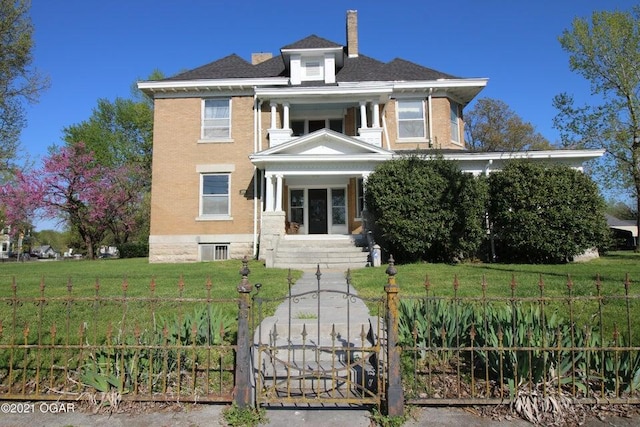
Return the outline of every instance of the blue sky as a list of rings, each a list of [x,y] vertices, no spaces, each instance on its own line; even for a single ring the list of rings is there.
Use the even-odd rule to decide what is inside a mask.
[[[279,52],[279,48],[312,34],[344,44],[346,10],[358,10],[359,51],[384,62],[398,57],[456,76],[489,78],[489,83],[479,96],[502,100],[524,120],[530,122],[553,143],[559,138],[551,123],[555,114],[551,99],[560,92],[571,92],[580,103],[588,101],[590,90],[586,81],[568,69],[568,56],[559,45],[558,36],[569,27],[575,17],[590,17],[593,11],[630,10],[638,2],[627,0],[560,0],[516,1],[512,0],[404,1],[297,1],[187,0],[183,1],[147,0],[32,0],[31,15],[35,30],[34,66],[50,77],[52,87],[42,94],[40,103],[27,107],[28,124],[21,137],[22,154],[36,162],[47,153],[47,147],[60,143],[63,128],[87,119],[99,98],[129,97],[132,83],[146,77],[156,68],[169,75],[208,63],[232,53],[249,60],[252,52]]]
[[[145,78],[156,68],[169,75],[199,66],[233,53],[249,60],[252,52],[278,52],[280,47],[313,34],[345,44],[345,16],[348,9],[358,10],[359,49],[364,54],[386,62],[398,57],[460,77],[488,77],[489,83],[479,96],[502,100],[552,142],[559,138],[551,123],[556,111],[552,107],[552,96],[564,91],[574,94],[578,101],[588,101],[589,85],[578,75],[569,71],[567,54],[561,49],[557,39],[564,29],[569,28],[574,17],[589,17],[594,10],[630,10],[637,2],[626,0],[544,0],[523,2],[510,0],[460,0],[453,2],[403,1],[347,1],[329,0],[322,2],[291,1],[193,0],[179,1],[147,0],[67,0],[63,1],[33,0],[31,13],[35,31],[34,65],[51,78],[51,88],[42,95],[39,103],[28,107],[28,124],[21,137],[23,153],[36,160],[47,153],[47,147],[60,142],[63,128],[87,119],[99,98],[128,97],[134,81]]]

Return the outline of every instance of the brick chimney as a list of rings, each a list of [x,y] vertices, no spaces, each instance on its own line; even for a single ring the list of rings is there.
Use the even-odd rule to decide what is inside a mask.
[[[347,13],[346,25],[347,29],[347,52],[349,57],[358,57],[358,38],[357,15],[357,10],[348,10]]]
[[[272,53],[266,52],[261,52],[257,53],[252,53],[251,59],[252,63],[252,65],[256,65],[266,61],[272,58]]]

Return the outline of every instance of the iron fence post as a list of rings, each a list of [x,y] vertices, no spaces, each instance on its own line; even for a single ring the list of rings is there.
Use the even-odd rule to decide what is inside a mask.
[[[399,301],[398,297],[399,287],[397,286],[395,277],[397,271],[394,265],[394,260],[392,255],[389,260],[389,264],[386,272],[388,276],[387,285],[385,286],[387,307],[386,306],[387,322],[387,351],[388,373],[386,396],[386,411],[388,416],[403,416],[404,410],[404,399],[401,376],[400,352],[401,348],[398,344],[398,307]]]
[[[249,271],[247,258],[246,255],[242,262],[243,266],[240,272],[242,278],[237,288],[239,295],[239,301],[237,345],[235,376],[235,402],[239,408],[245,408],[252,405],[251,398],[251,382],[250,345],[250,335],[248,318],[250,306],[250,294],[252,287],[248,280]]]

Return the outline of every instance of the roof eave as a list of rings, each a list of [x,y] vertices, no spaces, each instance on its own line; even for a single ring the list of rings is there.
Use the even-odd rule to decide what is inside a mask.
[[[245,78],[223,79],[190,80],[166,81],[146,81],[138,82],[137,87],[142,91],[149,94],[162,93],[168,93],[230,89],[236,89],[251,88],[259,86],[287,86],[289,83],[289,79],[285,77],[272,77],[268,78]]]
[[[502,160],[525,159],[574,159],[586,161],[599,158],[607,151],[601,148],[596,150],[549,150],[531,151],[509,152],[476,152],[448,153],[442,154],[445,159],[464,161],[475,160]]]

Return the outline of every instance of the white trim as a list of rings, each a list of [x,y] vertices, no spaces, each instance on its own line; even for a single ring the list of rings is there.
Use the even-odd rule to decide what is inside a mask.
[[[196,172],[201,174],[212,173],[228,173],[235,172],[235,164],[201,164],[196,166]]]
[[[224,79],[185,80],[168,81],[164,80],[160,81],[144,81],[136,83],[139,90],[152,93],[161,92],[179,92],[198,90],[215,90],[235,88],[250,88],[256,86],[288,86],[290,80],[285,77],[272,77],[270,78],[260,78],[250,79],[246,78]]]
[[[196,217],[196,221],[210,221],[229,220],[233,219],[231,215],[231,207],[232,203],[231,194],[231,173],[226,171],[222,172],[203,172],[199,174],[200,183],[199,188],[199,207],[198,216]],[[203,214],[204,188],[204,177],[215,175],[221,176],[222,175],[227,176],[227,214]]]
[[[495,160],[528,159],[582,159],[585,161],[601,157],[607,151],[602,148],[597,150],[549,150],[531,151],[509,152],[465,152],[461,150],[461,153],[447,153],[443,154],[444,159],[459,160]]]
[[[232,110],[233,106],[232,97],[205,97],[201,99],[201,110],[200,137],[199,142],[233,142],[232,135],[232,116],[233,112]],[[228,109],[227,126],[213,126],[205,127],[205,114],[207,101],[227,101]],[[226,136],[214,137],[204,137],[205,129],[224,129],[228,127],[228,132]],[[215,118],[212,120],[224,120]]]

